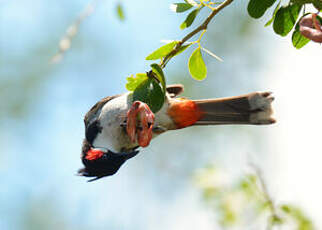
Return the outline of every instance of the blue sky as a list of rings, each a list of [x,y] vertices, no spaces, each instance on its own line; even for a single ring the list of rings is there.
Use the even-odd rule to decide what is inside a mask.
[[[170,1],[122,1],[125,8],[126,22],[119,22],[115,12],[116,1],[101,1],[93,14],[82,23],[70,49],[60,63],[51,66],[48,62],[57,50],[59,41],[68,27],[87,5],[87,1],[49,1],[45,0],[25,1],[5,1],[0,2],[0,80],[4,86],[8,79],[14,83],[6,89],[6,99],[0,107],[9,108],[5,103],[23,102],[28,107],[19,117],[7,116],[1,118],[0,134],[2,147],[0,155],[0,169],[4,186],[0,193],[0,229],[55,229],[59,226],[64,229],[180,229],[194,229],[199,225],[206,229],[214,229],[213,219],[199,200],[200,191],[192,184],[191,177],[196,170],[212,162],[223,166],[233,174],[239,175],[244,169],[250,154],[263,169],[270,189],[277,201],[289,200],[300,204],[314,217],[317,224],[322,224],[316,214],[322,212],[319,206],[321,186],[318,181],[321,170],[316,162],[320,162],[318,132],[322,125],[320,121],[307,115],[307,110],[298,108],[297,99],[303,104],[310,100],[316,118],[321,116],[321,110],[317,101],[320,82],[318,69],[307,67],[318,65],[321,54],[321,46],[312,44],[300,51],[293,49],[289,38],[276,37],[271,30],[263,27],[264,21],[253,21],[246,14],[246,1],[235,3],[216,19],[205,36],[204,44],[224,60],[223,64],[205,55],[209,73],[208,78],[200,83],[191,79],[186,64],[191,49],[168,65],[166,71],[169,83],[183,83],[186,87],[185,96],[197,98],[231,96],[261,90],[270,90],[276,93],[276,118],[282,121],[272,127],[215,127],[191,128],[170,133],[153,140],[152,145],[126,164],[117,175],[92,183],[86,183],[85,179],[73,175],[81,165],[79,157],[82,140],[84,136],[83,115],[100,98],[125,91],[126,76],[148,70],[150,62],[144,60],[146,55],[161,45],[160,40],[182,38],[186,32],[178,30],[184,15],[178,16],[169,10]],[[31,79],[29,83],[19,84],[25,79]],[[310,184],[306,178],[313,178]],[[312,204],[312,197],[317,205]]]

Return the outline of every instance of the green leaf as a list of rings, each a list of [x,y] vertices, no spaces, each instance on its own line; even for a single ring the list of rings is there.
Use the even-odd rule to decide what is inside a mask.
[[[272,226],[276,225],[280,225],[284,223],[284,220],[280,217],[276,215],[274,215],[270,217],[269,220],[269,221],[272,225]]]
[[[313,2],[314,7],[321,12],[322,10],[322,1],[321,0],[317,0]]]
[[[164,94],[165,96],[166,88],[166,83],[165,79],[164,74],[161,67],[157,64],[153,63],[155,64],[151,64],[152,72],[154,73],[158,80],[161,84]]]
[[[298,22],[295,27],[295,29],[292,35],[292,40],[293,46],[297,49],[299,49],[306,45],[310,40],[302,35],[300,32],[299,27],[300,29],[299,23],[300,22]]]
[[[180,29],[184,29],[190,26],[191,26],[191,25],[195,19],[200,10],[201,9],[196,9],[191,12],[189,14],[185,20],[180,26]]]
[[[123,7],[121,3],[118,3],[117,8],[117,13],[118,17],[121,21],[125,21],[123,20],[125,19]]]
[[[220,203],[219,209],[221,214],[219,220],[220,224],[226,227],[231,227],[237,223],[240,217],[240,216],[236,209],[234,209],[233,199],[234,194],[232,192],[231,194],[227,193],[226,197],[223,197],[221,202]]]
[[[276,33],[282,36],[285,36],[291,31],[295,24],[302,6],[303,5],[295,4],[290,4],[286,6],[282,6],[277,12],[274,21],[273,28],[275,32]]]
[[[193,0],[184,0],[185,2],[191,5],[196,7],[197,5],[198,7],[198,3]]]
[[[146,60],[156,60],[161,58],[165,56],[171,52],[178,42],[179,41],[174,41],[162,46],[156,50],[154,51],[146,57]]]
[[[286,205],[282,205],[280,208],[283,212],[288,213],[290,213],[292,208],[290,207],[292,206]]]
[[[257,181],[257,176],[253,174],[249,174],[245,176],[244,177],[240,182],[240,185],[239,185],[241,189],[247,196],[252,198],[253,200],[258,190]]]
[[[132,77],[134,76],[132,75],[129,77],[127,79],[126,89],[130,91],[134,91],[142,82],[148,79],[147,75],[145,74],[147,73],[138,73],[137,72],[136,77]]]
[[[297,228],[295,229],[302,230],[313,230],[314,228],[312,222],[305,214],[301,209],[295,206],[291,205],[282,205],[280,208],[282,212],[283,212],[293,219],[297,224]]]
[[[218,194],[218,188],[214,187],[205,187],[202,192],[203,199],[204,199],[209,202],[212,199]]]
[[[177,13],[185,12],[186,11],[193,7],[191,4],[187,3],[173,3],[175,4],[171,4],[170,7],[171,10]]]
[[[259,18],[263,16],[263,15],[266,11],[269,8],[277,1],[275,0],[250,0],[247,8],[249,15],[254,18]]]
[[[322,1],[320,0],[291,0],[291,2],[296,3],[301,5],[308,4],[313,4],[313,5],[317,10],[321,10],[322,8]]]
[[[193,44],[191,43],[190,43],[186,45],[183,45],[179,48],[178,52],[173,56],[176,56],[183,52]]]
[[[200,48],[199,46],[198,48],[194,50],[189,59],[188,65],[189,69],[189,71],[192,77],[197,80],[202,80],[206,78],[207,72],[207,68],[202,57],[202,56]]]
[[[155,113],[161,109],[164,103],[165,99],[163,92],[160,85],[159,84],[154,78],[149,78],[144,81],[137,87],[133,93],[133,101],[141,101],[147,104],[154,113]]]
[[[318,20],[321,25],[322,23],[322,17],[318,15],[317,15],[316,19]]]
[[[270,26],[268,25],[272,25],[271,24],[274,20],[277,12],[279,8],[281,1],[282,0],[280,0],[275,9],[273,13],[272,17],[265,25],[265,27]]]

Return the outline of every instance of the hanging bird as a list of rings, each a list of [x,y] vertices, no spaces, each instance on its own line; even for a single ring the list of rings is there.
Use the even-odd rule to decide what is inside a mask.
[[[96,103],[85,116],[84,120],[85,124],[85,137],[83,144],[81,157],[85,168],[79,170],[79,175],[89,177],[94,177],[91,181],[107,176],[115,174],[125,161],[139,154],[138,147],[147,147],[152,139],[160,134],[170,130],[174,130],[197,125],[243,124],[258,125],[272,124],[276,121],[271,117],[272,113],[271,103],[274,99],[269,92],[257,92],[235,97],[213,99],[197,100],[176,97],[183,92],[183,85],[167,85],[167,90],[165,103],[159,111],[154,114],[150,109],[148,105],[140,101],[133,101],[131,93],[107,97]]]

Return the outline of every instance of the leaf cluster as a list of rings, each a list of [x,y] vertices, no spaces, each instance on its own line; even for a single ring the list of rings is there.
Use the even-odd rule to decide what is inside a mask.
[[[146,73],[139,73],[134,76],[132,75],[127,78],[127,82],[126,87],[128,91],[133,91],[133,101],[141,101],[147,104],[154,113],[155,113],[161,109],[165,101],[166,89],[166,83],[164,75],[162,70],[158,64],[152,64],[151,67],[152,70]]]
[[[187,16],[183,23],[180,25],[180,29],[184,29],[190,27],[203,6],[203,5],[193,0],[185,0],[185,2],[183,3],[175,3],[170,6],[170,9],[175,12],[178,13],[182,13],[187,11],[192,10]]]
[[[192,53],[189,59],[188,63],[189,71],[192,77],[196,80],[202,80],[206,78],[207,72],[207,68],[203,59],[201,52],[201,48],[199,45]],[[180,41],[172,41],[167,44],[159,48],[146,57],[146,60],[156,60],[161,59],[168,55],[175,47],[179,42]],[[175,54],[175,56],[181,53],[191,46],[191,45],[195,43],[188,43],[180,47],[179,51]],[[209,52],[211,51],[206,50]]]
[[[216,2],[212,0],[201,0],[197,1],[193,0],[184,0],[185,2],[175,3],[171,5],[170,9],[177,13],[183,13],[191,10],[184,21],[180,26],[181,30],[190,27],[201,10],[207,8],[211,10],[211,12],[201,25],[188,34],[181,41],[174,40],[170,41],[166,44],[160,47],[147,56],[145,60],[160,60],[160,64],[151,64],[152,70],[144,74],[138,74],[134,77],[133,75],[127,78],[127,82],[126,87],[129,91],[133,91],[133,100],[139,100],[147,103],[151,108],[153,112],[158,111],[162,106],[165,100],[166,91],[165,88],[165,78],[162,70],[171,58],[183,52],[195,43],[197,46],[190,56],[188,63],[189,72],[195,80],[202,80],[206,78],[207,74],[207,68],[202,55],[202,51],[221,61],[223,61],[212,52],[201,46],[201,37],[206,33],[207,26],[213,17],[221,10],[230,4],[234,0],[226,0],[221,3]],[[198,39],[192,42],[188,42],[188,40],[200,32],[200,35]],[[121,19],[122,17],[122,11],[118,7],[118,14]],[[217,3],[218,7],[214,7]]]
[[[319,10],[322,9],[322,0],[291,0],[285,5],[281,5],[281,0],[276,4],[276,5],[271,18],[265,25],[266,26],[273,24],[273,29],[275,33],[283,37],[288,35],[292,30],[294,28],[292,36],[292,43],[295,48],[299,49],[306,45],[310,40],[306,38],[300,33],[300,29],[299,22],[306,14],[304,10],[302,14],[300,13],[302,9],[304,9],[306,4],[313,4],[315,8]],[[265,12],[275,4],[278,0],[250,0],[247,9],[250,16],[257,19],[263,16]],[[317,18],[322,21],[322,18],[318,16]]]

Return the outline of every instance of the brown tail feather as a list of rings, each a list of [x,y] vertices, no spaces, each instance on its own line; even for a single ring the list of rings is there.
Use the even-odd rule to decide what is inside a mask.
[[[264,124],[271,124],[276,121],[271,117],[272,113],[271,103],[274,99],[269,92],[256,92],[245,95],[235,97],[215,99],[201,100],[194,100],[194,101],[202,112],[202,117],[193,125],[205,125],[228,124],[253,124],[257,125]]]

